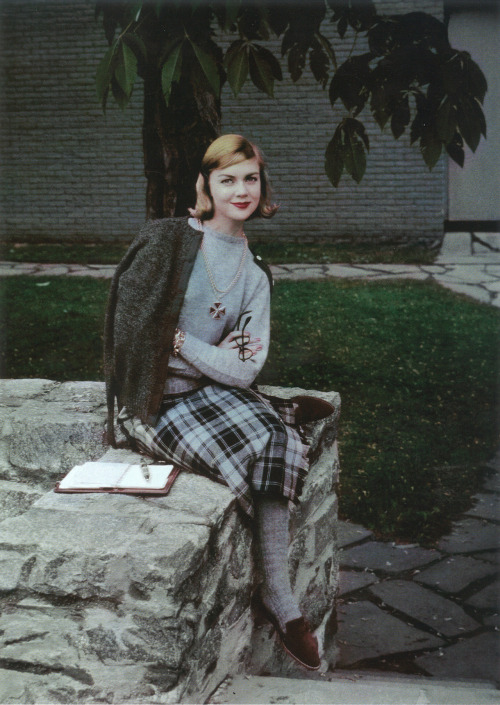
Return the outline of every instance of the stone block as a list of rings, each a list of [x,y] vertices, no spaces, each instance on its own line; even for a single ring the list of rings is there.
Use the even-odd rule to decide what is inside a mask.
[[[388,543],[370,541],[370,542],[344,550],[341,555],[341,567],[356,568],[361,567],[384,573],[392,574],[420,567],[435,561],[441,557],[440,553],[433,549],[415,548],[409,549]]]
[[[450,600],[442,597],[431,591],[411,581],[403,580],[390,580],[368,587],[371,593],[382,600],[385,604],[416,621],[425,625],[435,632],[448,637],[457,636],[466,632],[471,632],[480,627],[479,623],[467,615],[461,607]]]
[[[0,521],[9,517],[24,513],[36,501],[43,496],[43,490],[31,486],[25,483],[12,482],[4,480],[0,480]]]
[[[490,681],[493,673],[498,686],[500,682],[500,646],[497,633],[491,632],[481,634],[448,647],[442,651],[438,651],[416,658],[415,663],[422,668],[430,675],[438,677]]]
[[[482,610],[487,610],[496,611],[500,610],[500,580],[496,580],[471,596],[466,600],[466,604]]]
[[[262,663],[275,674],[300,672],[283,650],[269,638],[269,631],[256,628],[248,605],[256,583],[250,522],[242,516],[229,489],[206,478],[183,471],[165,498],[104,494],[61,494],[46,490],[74,464],[91,459],[138,461],[137,455],[128,450],[106,449],[101,441],[105,413],[103,384],[91,382],[55,383],[45,379],[16,384],[0,382],[3,403],[4,492],[5,518],[0,524],[0,591],[9,598],[9,607],[0,617],[0,646],[13,673],[3,701],[33,703],[56,702],[202,702],[229,673],[251,671]],[[336,543],[338,459],[336,443],[336,421],[339,409],[338,394],[320,394],[335,403],[335,415],[308,427],[313,461],[304,489],[304,506],[292,513],[290,554],[297,597],[323,640],[337,585],[338,563]],[[306,390],[266,388],[267,393],[293,396]],[[335,645],[329,635],[325,641],[329,663],[335,661]]]
[[[349,604],[340,605],[337,610],[338,627],[337,640],[339,647],[338,667],[349,667],[360,662],[391,654],[403,653],[437,647],[445,643],[436,636],[420,631],[382,610],[369,601],[362,601]]]
[[[451,534],[442,538],[437,545],[440,550],[446,552],[455,554],[460,553],[470,553],[494,549],[498,549],[500,545],[500,533],[498,525],[486,521],[473,518],[465,518],[454,525]]]
[[[343,596],[372,584],[378,582],[377,576],[373,573],[369,571],[350,571],[344,570],[339,572],[339,586],[338,595]]]
[[[373,536],[371,531],[360,525],[345,521],[337,521],[337,544],[340,549],[345,548],[354,544],[359,543]]]
[[[474,496],[474,506],[465,513],[469,516],[496,521],[500,516],[500,496],[496,494],[479,494]]]
[[[442,591],[453,594],[458,593],[475,581],[496,573],[496,566],[486,562],[471,557],[463,556],[452,556],[424,570],[414,577],[415,581],[421,583],[437,588]]]

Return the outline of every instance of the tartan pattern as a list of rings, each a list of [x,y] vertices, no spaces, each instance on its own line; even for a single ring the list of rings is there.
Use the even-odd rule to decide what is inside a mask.
[[[294,427],[294,403],[274,397],[268,397],[252,390],[211,384],[196,390],[166,397],[161,405],[158,422],[154,428],[142,422],[122,409],[118,417],[118,421],[124,433],[141,452],[159,459],[167,460],[186,470],[194,471],[226,484],[232,491],[247,514],[253,516],[252,494],[258,493],[285,498],[297,504],[308,469],[307,453],[308,447],[298,429]]]

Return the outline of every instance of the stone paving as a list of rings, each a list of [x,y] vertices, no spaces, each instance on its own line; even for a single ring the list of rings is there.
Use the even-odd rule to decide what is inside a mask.
[[[339,596],[337,607],[339,658],[337,664],[340,669],[397,671],[401,673],[500,683],[500,643],[498,637],[500,622],[499,540],[500,536],[497,508],[500,500],[500,451],[488,465],[486,479],[470,510],[453,525],[451,533],[441,539],[433,549],[376,541],[371,532],[361,526],[341,521],[339,541],[342,551]]]
[[[287,279],[297,280],[316,278],[325,278],[364,279],[372,281],[388,279],[408,279],[424,281],[431,280],[458,293],[465,294],[478,301],[500,307],[500,248],[491,244],[491,249],[475,245],[475,249],[469,246],[470,234],[465,241],[458,233],[453,233],[451,241],[447,236],[435,263],[423,265],[393,264],[305,264],[271,265],[274,280]],[[59,275],[74,276],[88,276],[98,278],[111,278],[115,269],[114,265],[45,264],[29,263],[0,262],[0,276],[11,276],[25,274],[42,277]],[[490,234],[491,243],[498,243],[498,236]]]

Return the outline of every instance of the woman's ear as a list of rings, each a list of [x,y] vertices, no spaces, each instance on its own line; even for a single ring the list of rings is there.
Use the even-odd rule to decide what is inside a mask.
[[[203,193],[204,191],[204,179],[203,174],[199,173],[196,183],[196,189],[197,193]]]
[[[204,206],[207,199],[204,190],[204,179],[203,174],[199,173],[196,183],[195,187],[196,197],[196,203],[194,208],[187,208],[190,215],[194,217],[199,217],[202,211]]]

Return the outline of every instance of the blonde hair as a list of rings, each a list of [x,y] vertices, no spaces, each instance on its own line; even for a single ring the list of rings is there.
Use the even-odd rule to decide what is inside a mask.
[[[216,139],[210,145],[204,155],[196,185],[196,203],[194,209],[189,209],[192,216],[203,221],[212,218],[214,214],[213,200],[210,192],[209,181],[210,174],[214,169],[225,168],[249,159],[257,158],[260,172],[261,190],[261,195],[258,207],[249,219],[256,217],[270,218],[275,214],[279,206],[270,202],[271,190],[267,168],[263,155],[259,148],[241,135],[233,134],[227,134]]]

